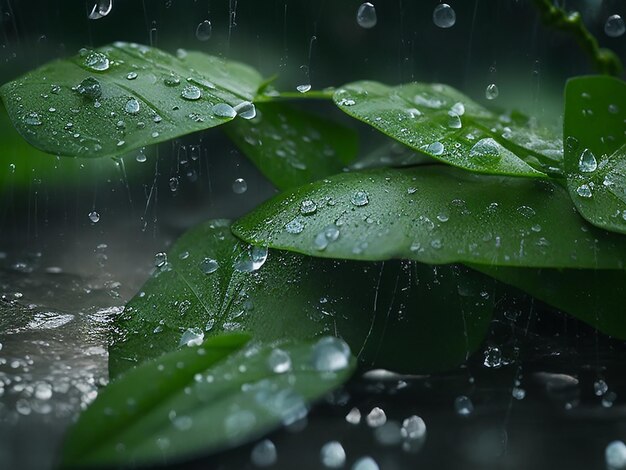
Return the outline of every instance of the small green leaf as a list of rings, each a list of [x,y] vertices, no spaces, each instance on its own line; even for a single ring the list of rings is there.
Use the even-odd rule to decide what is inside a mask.
[[[236,120],[223,128],[227,134],[273,184],[281,189],[295,187],[339,172],[353,160],[357,153],[358,145],[356,132],[339,124],[291,107],[282,103],[262,103],[257,106],[257,117],[250,121]]]
[[[423,166],[409,169],[391,169],[343,174],[281,194],[267,202],[234,224],[233,230],[236,235],[249,242],[321,257],[363,260],[410,259],[427,263],[442,264],[457,262],[505,266],[622,269],[626,268],[626,238],[596,228],[586,223],[576,212],[568,195],[560,186],[548,181],[476,175],[443,166]],[[303,228],[300,233],[290,233],[286,226],[295,218],[300,220]]]
[[[95,50],[83,50],[79,56],[52,62],[0,88],[0,94],[15,126],[22,136],[39,149],[56,155],[94,157],[121,155],[131,150],[223,124],[234,118],[233,108],[239,108],[241,115],[245,104],[253,99],[263,79],[254,70],[246,66],[198,53],[186,53],[177,58],[155,48],[134,44],[118,42]]]
[[[430,372],[455,367],[479,347],[489,326],[494,299],[485,299],[479,294],[492,291],[493,280],[462,267],[447,266],[435,268],[418,263],[392,261],[383,263],[367,263],[327,260],[270,250],[264,263],[264,250],[253,249],[233,236],[227,221],[209,221],[191,230],[181,237],[168,253],[168,258],[116,320],[115,329],[122,336],[110,348],[110,374],[114,377],[135,364],[175,349],[190,338],[196,339],[232,331],[247,331],[257,340],[266,342],[285,338],[304,340],[327,334],[338,335],[346,341],[364,364],[411,372]],[[255,253],[257,270],[248,273],[251,249]],[[299,218],[290,227],[296,231]]]
[[[624,313],[624,306],[626,302],[626,293],[623,288],[626,284],[626,272],[613,270],[583,270],[529,269],[477,266],[472,267],[503,282],[516,287],[530,294],[534,297],[575,317],[591,325],[604,333],[626,341],[626,317]]]
[[[81,416],[67,437],[62,460],[66,467],[139,465],[172,463],[235,446],[252,440],[283,424],[290,424],[305,416],[309,405],[342,384],[351,376],[356,363],[345,343],[335,338],[324,338],[315,343],[286,342],[277,344],[254,344],[238,352],[248,339],[244,334],[212,337],[199,347],[186,347],[139,366],[110,384]]]
[[[562,153],[560,139],[552,138],[547,139],[536,134],[528,127],[521,127],[509,116],[499,117],[447,85],[414,83],[393,87],[370,81],[361,81],[346,85],[335,92],[334,101],[345,112],[410,147],[445,163],[479,173],[543,178],[550,166],[557,165]],[[528,162],[542,168],[542,171],[535,170]]]
[[[626,233],[626,83],[620,79],[604,76],[590,76],[571,79],[567,84],[565,98],[564,134],[565,138],[565,167],[568,179],[567,184],[571,196],[577,208],[583,217],[596,226],[616,232]]]

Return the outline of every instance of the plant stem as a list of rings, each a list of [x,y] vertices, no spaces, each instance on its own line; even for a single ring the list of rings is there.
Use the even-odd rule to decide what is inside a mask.
[[[618,57],[613,51],[600,47],[597,40],[589,31],[585,26],[579,12],[568,13],[564,10],[554,5],[551,0],[533,0],[541,15],[542,21],[549,26],[572,34],[580,46],[589,56],[592,60],[597,71],[602,74],[618,76],[622,73],[623,69],[622,63]]]

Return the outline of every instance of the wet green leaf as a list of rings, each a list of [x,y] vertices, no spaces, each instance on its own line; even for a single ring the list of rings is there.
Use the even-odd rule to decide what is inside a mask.
[[[339,172],[353,160],[357,152],[358,145],[356,132],[342,125],[281,103],[265,103],[257,105],[257,117],[250,121],[238,119],[223,128],[227,134],[235,143],[254,163],[265,176],[280,189],[292,188]]]
[[[233,119],[233,108],[238,109],[241,116],[245,114],[242,104],[253,100],[262,79],[254,70],[246,66],[198,53],[180,53],[178,58],[157,49],[135,44],[117,42],[95,50],[83,50],[78,56],[52,62],[0,88],[0,95],[16,128],[25,139],[38,148],[48,153],[70,156],[96,157],[118,155],[131,150],[223,124]]]
[[[344,343],[334,338],[321,340],[317,343],[284,342],[277,344],[253,344],[242,350],[249,337],[244,335],[224,335],[211,338],[200,346],[186,347],[139,366],[110,384],[81,416],[67,437],[62,460],[66,467],[171,464],[204,454],[236,446],[254,439],[283,424],[290,424],[305,416],[311,402],[320,398],[346,381],[354,371],[355,361]]]
[[[604,333],[626,341],[626,324],[624,312],[624,306],[626,302],[626,272],[614,270],[584,270],[528,269],[480,266],[473,266],[478,270],[495,278],[529,293],[534,297],[591,325]]]
[[[343,174],[284,193],[267,202],[234,224],[233,233],[249,242],[320,257],[362,260],[410,259],[428,263],[441,264],[457,262],[505,266],[618,269],[626,268],[626,238],[592,227],[577,214],[567,192],[555,183],[522,178],[512,178],[477,175],[442,166],[424,166],[410,169],[389,169]],[[293,219],[300,220],[303,227],[301,233],[290,233],[287,227]]]
[[[545,178],[545,171],[558,171],[562,154],[561,140],[555,136],[547,137],[533,130],[530,126],[520,124],[514,116],[499,116],[484,108],[449,86],[438,84],[413,83],[392,87],[369,81],[361,81],[346,85],[335,92],[333,101],[345,112],[410,147],[445,163],[479,173]]]
[[[492,292],[492,280],[461,267],[448,266],[435,268],[418,263],[393,261],[373,263],[327,260],[271,250],[261,267],[262,252],[257,251],[257,270],[249,272],[250,251],[248,245],[233,237],[227,221],[210,221],[191,230],[181,237],[168,253],[168,261],[159,268],[116,320],[116,329],[121,337],[110,347],[110,373],[114,376],[136,364],[177,348],[190,329],[192,334],[210,336],[231,331],[247,331],[257,340],[268,341],[287,338],[304,340],[327,334],[338,335],[347,342],[363,364],[411,372],[444,370],[456,366],[479,347],[488,328],[493,308],[493,299],[482,297],[481,292]]]
[[[566,88],[564,128],[565,144],[565,167],[568,178],[567,186],[577,208],[583,217],[596,226],[626,234],[626,82],[607,76],[590,76],[571,79]]]

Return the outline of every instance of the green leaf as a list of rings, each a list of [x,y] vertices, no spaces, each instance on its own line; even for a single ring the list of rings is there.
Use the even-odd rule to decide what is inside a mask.
[[[605,76],[590,76],[571,79],[566,85],[564,126],[565,144],[565,167],[567,174],[567,186],[577,208],[583,217],[596,226],[621,233],[626,233],[626,83],[621,80]]]
[[[448,164],[479,173],[543,178],[551,166],[558,165],[561,147],[560,139],[551,138],[547,139],[535,133],[528,127],[522,127],[510,116],[498,116],[477,104],[451,87],[439,84],[412,83],[393,87],[370,81],[361,81],[346,85],[335,92],[333,101],[345,112],[410,147]],[[529,163],[541,167],[542,171],[535,170]]]
[[[291,342],[275,344],[256,344],[237,352],[249,338],[242,335],[212,337],[199,347],[191,347],[171,353],[137,367],[109,385],[83,414],[67,436],[62,460],[66,467],[171,464],[200,455],[236,446],[259,437],[284,423],[289,424],[306,415],[308,405],[347,381],[355,367],[355,361],[341,340],[324,338],[315,344]]]
[[[169,251],[167,263],[157,269],[152,277],[116,320],[115,328],[122,336],[110,348],[110,374],[116,376],[131,366],[179,347],[183,334],[190,329],[205,337],[231,331],[248,331],[257,340],[266,342],[285,338],[304,340],[327,334],[338,335],[346,341],[364,364],[410,372],[446,370],[459,364],[480,345],[489,326],[494,300],[484,298],[480,293],[493,291],[493,280],[461,267],[447,266],[434,269],[428,265],[406,262],[367,263],[327,260],[271,250],[261,267],[263,251],[255,250],[258,269],[252,272],[240,272],[249,269],[250,247],[232,236],[227,221],[209,221],[184,234]]]
[[[353,170],[361,170],[377,168],[396,167],[403,167],[437,163],[437,161],[426,155],[420,152],[416,152],[412,149],[396,141],[387,139],[388,142],[376,148],[355,162],[349,167]]]
[[[111,45],[90,51],[84,50],[76,57],[52,62],[0,88],[0,94],[15,126],[22,136],[39,149],[49,153],[68,156],[98,157],[119,155],[131,150],[216,126],[232,120],[233,116],[222,116],[215,112],[214,106],[220,104],[235,107],[253,99],[262,79],[255,71],[246,66],[198,53],[179,54],[180,59],[157,49],[130,43],[117,42]]]
[[[356,132],[344,126],[281,103],[263,103],[257,105],[257,117],[250,121],[238,119],[223,128],[227,134],[273,184],[281,189],[295,187],[339,172],[353,160],[358,150],[358,144]]]
[[[604,333],[626,341],[626,319],[624,313],[624,306],[626,302],[626,294],[622,286],[626,285],[626,272],[611,270],[579,270],[533,269],[474,266],[472,267],[503,282],[516,287],[530,294],[534,297],[591,325]]]
[[[626,238],[590,226],[575,211],[568,195],[560,186],[548,181],[476,175],[442,166],[423,166],[409,169],[391,169],[343,174],[278,195],[235,223],[232,229],[236,235],[249,242],[321,257],[363,260],[410,259],[427,263],[442,264],[457,262],[504,266],[621,269],[626,266]],[[290,233],[287,225],[298,219],[304,228],[299,234]]]

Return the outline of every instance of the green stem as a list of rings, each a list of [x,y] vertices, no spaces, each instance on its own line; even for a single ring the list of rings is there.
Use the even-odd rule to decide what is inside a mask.
[[[623,67],[621,62],[617,55],[609,49],[601,48],[598,43],[597,39],[593,36],[585,26],[579,12],[568,13],[562,9],[554,6],[551,0],[533,0],[541,15],[544,24],[569,33],[573,35],[580,46],[592,60],[597,71],[602,74],[618,76],[622,73]]]

